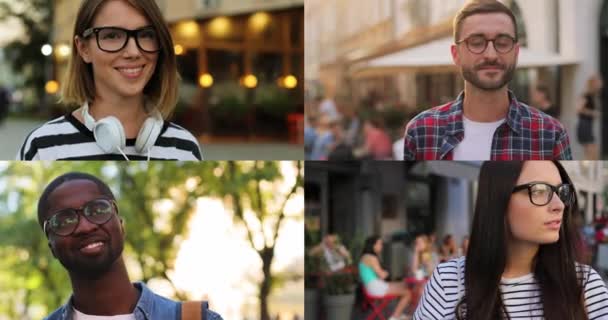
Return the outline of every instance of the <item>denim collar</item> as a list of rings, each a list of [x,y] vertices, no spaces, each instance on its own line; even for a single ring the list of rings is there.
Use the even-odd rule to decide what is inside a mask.
[[[143,282],[137,282],[132,284],[140,291],[140,296],[136,306],[133,312],[136,319],[152,319],[151,315],[154,305],[154,293],[150,290],[147,287]],[[61,320],[69,320],[73,319],[73,294],[64,306],[61,316]]]

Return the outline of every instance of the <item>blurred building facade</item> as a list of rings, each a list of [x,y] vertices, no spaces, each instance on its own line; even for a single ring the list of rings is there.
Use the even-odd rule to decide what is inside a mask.
[[[571,179],[577,190],[578,198],[578,204],[579,208],[584,214],[584,221],[589,223],[600,217],[605,213],[608,213],[606,199],[606,185],[608,182],[608,162],[604,161],[562,161],[561,163],[567,171]]]
[[[435,161],[413,162],[390,162],[372,161],[350,162],[323,162],[307,161],[305,165],[305,215],[308,232],[317,232],[321,235],[336,233],[343,239],[362,239],[373,234],[379,235],[387,242],[386,260],[392,271],[402,272],[401,266],[406,263],[407,256],[403,254],[416,235],[422,233],[435,233],[439,239],[448,234],[453,235],[458,243],[470,232],[478,189],[478,178],[481,162]],[[562,161],[577,190],[580,210],[584,213],[584,223],[590,223],[606,211],[605,189],[608,178],[608,161]]]
[[[452,99],[463,89],[463,81],[449,59],[449,46],[452,35],[452,21],[456,13],[466,0],[366,0],[353,3],[347,0],[306,0],[305,16],[306,24],[306,78],[308,83],[320,83],[329,97],[346,96],[359,102],[372,93],[383,97],[384,103],[403,108],[406,113],[414,113]],[[603,71],[604,79],[608,81],[608,0],[540,0],[536,1],[500,0],[512,9],[518,20],[520,43],[525,49],[528,62],[523,62],[520,53],[520,67],[510,86],[522,101],[529,102],[529,87],[537,83],[547,84],[551,92],[552,99],[558,106],[561,120],[570,132],[571,140],[576,141],[576,105],[590,75]],[[598,124],[596,136],[608,140],[608,128],[601,135]],[[575,155],[581,154],[580,145],[573,143]],[[608,90],[604,89],[604,100],[608,102]],[[603,149],[604,154],[608,153],[608,148]]]
[[[287,114],[302,112],[304,52],[303,0],[276,0],[270,1],[248,0],[156,0],[172,32],[182,84],[176,117],[188,128],[196,133],[219,135],[252,136],[265,133],[266,128],[275,128],[268,135],[287,133]],[[60,82],[66,68],[71,46],[73,27],[80,1],[74,0],[57,0],[55,4],[55,16],[53,30],[53,40],[55,66],[54,75]]]
[[[387,245],[385,260],[393,276],[403,276],[404,269],[399,267],[407,264],[408,254],[403,254],[411,245],[416,235],[434,233],[440,238],[450,233],[460,242],[463,236],[468,234],[471,221],[478,174],[480,163],[443,161],[433,162],[394,162],[372,161],[350,162],[322,162],[306,161],[305,166],[305,213],[307,232],[317,232],[321,234],[336,233],[347,242],[358,239],[359,241],[373,234],[381,236]]]

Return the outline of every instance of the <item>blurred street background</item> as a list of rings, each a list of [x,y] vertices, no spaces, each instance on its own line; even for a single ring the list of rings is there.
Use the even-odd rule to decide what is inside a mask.
[[[172,120],[190,130],[200,141],[205,159],[303,159],[303,112],[304,0],[281,0],[264,3],[252,0],[202,1],[172,0],[156,0],[172,32],[181,78],[180,98]],[[7,150],[0,159],[14,159],[17,149],[31,129],[69,111],[57,102],[70,53],[74,20],[80,4],[79,0],[0,0],[0,117],[5,118],[0,127],[0,140]]]

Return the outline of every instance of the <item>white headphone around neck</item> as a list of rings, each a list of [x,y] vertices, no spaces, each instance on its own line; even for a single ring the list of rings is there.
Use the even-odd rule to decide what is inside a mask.
[[[92,131],[97,144],[104,152],[109,153],[118,151],[124,155],[123,150],[126,146],[126,138],[123,126],[119,120],[113,116],[108,116],[97,121],[90,115],[88,101],[82,107],[82,114],[86,127]],[[144,122],[137,136],[135,144],[135,148],[138,153],[150,152],[150,150],[154,145],[162,129],[164,122],[162,117],[159,111],[155,109],[149,117]]]

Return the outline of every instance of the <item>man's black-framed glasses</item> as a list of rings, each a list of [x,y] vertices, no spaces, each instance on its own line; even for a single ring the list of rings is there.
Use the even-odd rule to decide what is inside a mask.
[[[488,39],[481,35],[473,35],[455,43],[458,44],[465,42],[467,49],[472,53],[476,54],[480,54],[484,52],[487,48],[489,42],[492,42],[496,51],[501,54],[505,54],[511,52],[518,40],[508,35],[500,35],[493,39]]]
[[[68,236],[72,234],[79,224],[80,216],[82,216],[90,222],[98,225],[102,225],[109,221],[117,211],[116,203],[112,200],[101,198],[99,199],[95,199],[86,203],[80,208],[69,208],[63,209],[53,214],[51,217],[44,221],[43,228],[44,232],[47,233],[47,228],[55,234],[59,236]]]
[[[569,184],[562,184],[555,186],[542,182],[533,182],[531,183],[515,186],[512,193],[527,189],[530,200],[532,204],[539,206],[543,206],[548,204],[552,200],[553,194],[557,194],[561,201],[566,205],[570,205],[573,200],[573,187]]]
[[[85,39],[90,37],[93,34],[95,34],[97,43],[99,49],[106,52],[113,53],[120,51],[126,46],[131,36],[135,39],[137,47],[141,50],[147,53],[155,53],[160,51],[160,47],[156,31],[151,25],[134,30],[130,30],[117,27],[98,27],[86,29],[82,35]]]

